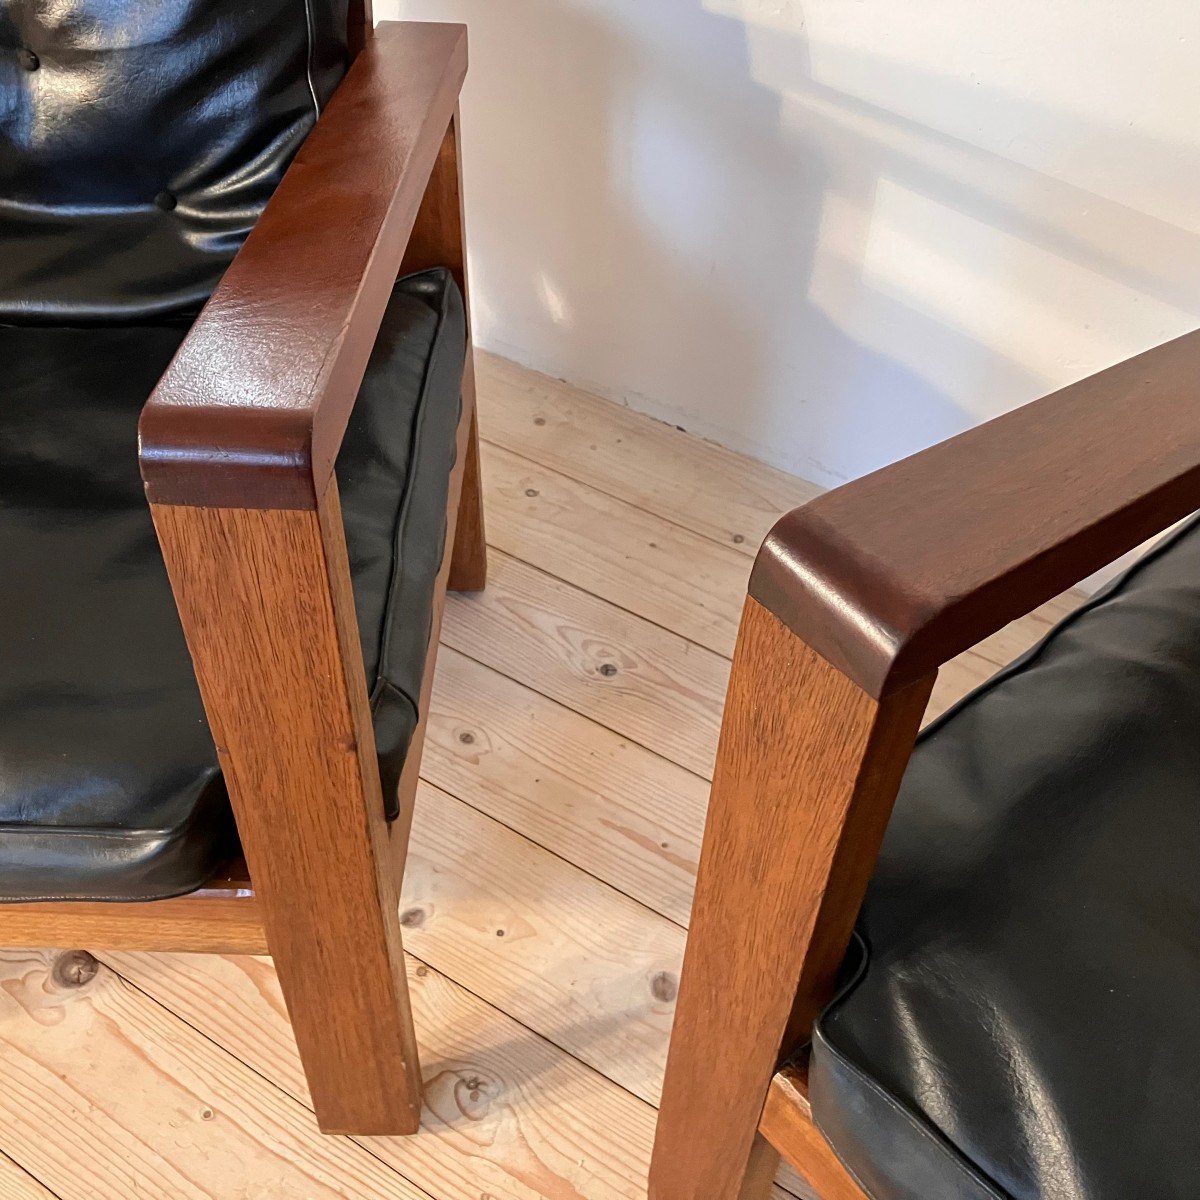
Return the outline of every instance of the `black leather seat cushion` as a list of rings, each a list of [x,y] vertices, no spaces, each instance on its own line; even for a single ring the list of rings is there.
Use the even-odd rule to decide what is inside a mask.
[[[236,251],[346,68],[347,0],[5,0],[0,5],[0,321],[130,320],[200,308]]]
[[[876,1200],[1013,1197],[1061,1200],[1192,1200],[1200,1195],[1200,559],[1200,527],[1192,523],[1050,634],[1040,647],[971,696],[924,735],[908,770],[861,918],[857,973],[817,1024],[810,1083],[815,1120],[840,1156]]]
[[[138,412],[187,330],[183,322],[89,327],[0,326],[0,614],[0,899],[63,898],[152,899],[186,892],[206,882],[236,846],[231,815],[141,484],[137,459]],[[461,297],[447,272],[435,270],[401,280],[393,294],[337,465],[361,634],[386,792],[392,795],[416,718],[458,421],[466,329]]]

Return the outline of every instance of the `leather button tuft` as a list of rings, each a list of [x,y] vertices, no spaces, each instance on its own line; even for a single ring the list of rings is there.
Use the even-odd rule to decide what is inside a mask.
[[[37,54],[25,47],[21,47],[17,53],[18,62],[22,68],[28,71],[36,71],[40,66],[40,60]]]
[[[154,204],[162,211],[169,212],[175,209],[177,205],[177,198],[173,193],[163,190],[154,197]]]

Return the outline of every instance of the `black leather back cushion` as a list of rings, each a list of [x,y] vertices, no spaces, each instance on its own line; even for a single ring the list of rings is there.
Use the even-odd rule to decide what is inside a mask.
[[[346,67],[346,0],[0,0],[0,322],[83,322],[132,319],[199,308],[241,243]]]

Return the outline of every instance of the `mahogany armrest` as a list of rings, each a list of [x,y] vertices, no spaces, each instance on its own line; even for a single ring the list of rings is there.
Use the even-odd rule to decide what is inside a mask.
[[[783,517],[767,537],[755,563],[749,592],[822,656],[875,698],[910,683],[1200,507],[1200,335],[1197,330],[829,493]]]
[[[404,22],[379,24],[311,131],[258,222],[189,333],[140,417],[140,460],[151,503],[232,508],[314,509],[331,476],[335,458],[438,153],[454,114],[467,63],[466,27],[460,25]]]

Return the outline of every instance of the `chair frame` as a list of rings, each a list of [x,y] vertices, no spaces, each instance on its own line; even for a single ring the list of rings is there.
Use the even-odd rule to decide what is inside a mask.
[[[815,1126],[808,1102],[805,1053],[814,1021],[832,993],[939,666],[1200,507],[1200,408],[1191,399],[1200,351],[1200,331],[1179,338],[830,493],[782,518],[756,558],[733,662],[652,1163],[650,1200],[766,1200],[782,1155],[827,1200],[863,1200],[864,1193]]]
[[[272,954],[321,1127],[326,1133],[415,1133],[420,1121],[421,1079],[404,967],[398,905],[446,589],[481,590],[487,574],[470,333],[446,517],[446,554],[439,574],[417,727],[399,784],[400,818],[386,821],[333,464],[396,277],[436,265],[448,267],[468,298],[457,103],[467,64],[465,26],[372,22],[370,0],[350,4],[351,67],[142,412],[139,455],[147,494],[234,811],[245,859],[203,889],[180,898],[134,903],[21,903],[0,905],[0,945]]]

